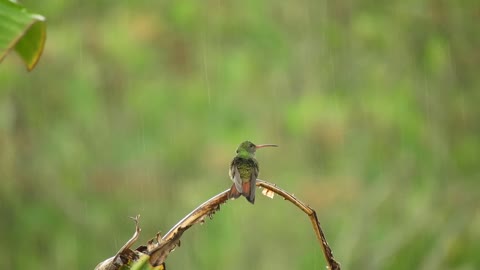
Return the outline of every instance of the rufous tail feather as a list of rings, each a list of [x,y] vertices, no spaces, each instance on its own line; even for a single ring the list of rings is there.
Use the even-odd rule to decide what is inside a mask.
[[[228,196],[229,199],[236,198],[240,197],[241,193],[236,189],[235,183],[234,183],[231,188]]]
[[[255,200],[255,191],[254,189],[252,193],[251,184],[250,182],[243,182],[242,184],[243,194],[247,200],[248,201],[253,204],[254,204]]]

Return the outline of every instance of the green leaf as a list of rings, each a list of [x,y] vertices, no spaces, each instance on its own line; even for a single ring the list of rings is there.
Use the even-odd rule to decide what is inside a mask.
[[[14,2],[7,0],[0,0],[0,62],[4,59],[9,52],[13,49],[21,56],[29,71],[33,69],[39,60],[43,50],[46,38],[46,26],[45,19],[42,15],[33,14],[28,11],[22,6]]]

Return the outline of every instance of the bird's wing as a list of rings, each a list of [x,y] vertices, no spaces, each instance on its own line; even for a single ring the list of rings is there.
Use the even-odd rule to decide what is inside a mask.
[[[242,182],[242,178],[241,180],[240,174],[237,167],[235,163],[235,159],[234,159],[231,164],[229,174],[231,179],[234,183],[236,188],[239,193],[243,193]]]
[[[255,200],[255,194],[256,184],[256,180],[259,174],[259,168],[258,163],[254,158],[254,169],[252,172],[250,179],[250,196],[249,201],[253,203]]]

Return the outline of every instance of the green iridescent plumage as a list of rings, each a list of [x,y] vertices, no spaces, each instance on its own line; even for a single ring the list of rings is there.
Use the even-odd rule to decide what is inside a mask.
[[[257,160],[254,157],[250,158],[246,158],[238,156],[233,159],[231,166],[235,166],[239,172],[240,173],[240,177],[244,182],[248,182],[248,179],[249,181],[251,175],[254,174],[258,176],[258,173],[259,169]]]
[[[237,198],[242,194],[250,203],[254,204],[255,198],[255,190],[256,182],[259,172],[259,166],[255,156],[256,149],[271,146],[278,146],[273,144],[256,145],[249,141],[244,141],[238,148],[235,156],[231,163],[229,173],[230,177],[234,183],[231,188],[230,193],[230,198]]]

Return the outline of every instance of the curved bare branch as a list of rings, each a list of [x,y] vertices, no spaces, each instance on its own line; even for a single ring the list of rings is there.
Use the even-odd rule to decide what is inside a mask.
[[[340,270],[340,264],[335,260],[331,249],[328,244],[325,236],[322,230],[315,211],[304,203],[299,200],[294,196],[283,190],[279,188],[274,184],[265,181],[258,178],[256,185],[272,191],[282,197],[296,206],[308,215],[313,227],[313,229],[321,245],[323,253],[328,264],[328,268],[332,270]]]
[[[228,200],[228,196],[229,190],[225,190],[211,198],[195,209],[181,220],[171,229],[154,245],[149,245],[150,262],[155,266],[165,262],[166,258],[176,247],[180,245],[180,238],[185,231],[195,224],[199,223],[203,223],[206,217],[211,217],[214,213],[220,209],[220,205]],[[260,179],[257,179],[256,185],[277,194],[293,204],[308,215],[313,227],[313,229],[319,241],[325,258],[328,264],[328,269],[333,270],[340,270],[340,265],[334,258],[332,251],[329,246],[322,230],[315,211],[304,203],[299,200],[294,196],[273,184]]]

